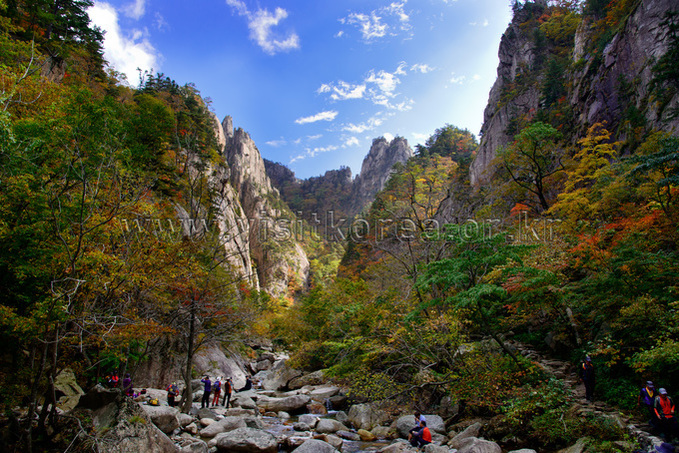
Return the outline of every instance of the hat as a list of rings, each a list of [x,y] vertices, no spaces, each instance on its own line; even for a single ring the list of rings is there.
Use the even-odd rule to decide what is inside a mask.
[[[664,442],[660,445],[655,447],[655,451],[659,452],[660,453],[673,453],[675,452],[674,447],[671,443]]]
[[[587,362],[591,362],[591,358],[588,354],[585,358],[585,359]]]
[[[652,381],[647,381],[646,385],[648,386],[646,387],[653,388],[654,388],[654,385]]]
[[[668,394],[667,393],[666,389],[665,388],[661,388],[658,390],[659,394],[664,395]]]

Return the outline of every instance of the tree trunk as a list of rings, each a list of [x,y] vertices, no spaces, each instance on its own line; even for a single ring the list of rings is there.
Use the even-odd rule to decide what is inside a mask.
[[[193,399],[191,381],[191,376],[192,364],[194,349],[195,321],[195,298],[192,297],[190,309],[190,318],[189,333],[186,364],[184,374],[185,388],[182,397],[182,412],[187,413],[189,412],[192,406]]]

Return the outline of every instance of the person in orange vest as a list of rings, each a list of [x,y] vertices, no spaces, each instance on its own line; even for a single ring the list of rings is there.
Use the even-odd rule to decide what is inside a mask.
[[[411,445],[419,448],[423,447],[432,442],[432,436],[430,431],[427,425],[426,421],[420,421],[420,430],[414,433],[410,440]]]
[[[658,391],[658,395],[655,399],[654,407],[655,413],[659,420],[659,428],[664,435],[667,442],[671,442],[674,437],[678,435],[679,431],[679,425],[675,416],[675,406],[673,400],[667,394],[667,390],[661,387]]]
[[[117,372],[113,372],[111,377],[109,379],[109,387],[114,388],[118,387],[119,379]]]

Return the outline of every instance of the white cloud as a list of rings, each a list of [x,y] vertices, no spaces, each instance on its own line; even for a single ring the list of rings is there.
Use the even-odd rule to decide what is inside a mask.
[[[488,19],[484,19],[484,21],[482,25],[484,27],[486,27],[490,24],[489,23]]]
[[[356,146],[359,145],[359,139],[353,136],[348,138],[344,141],[342,147],[345,148],[352,146]]]
[[[246,18],[250,32],[250,38],[258,44],[267,54],[272,55],[282,51],[287,51],[300,48],[300,41],[298,35],[294,32],[289,32],[287,37],[280,37],[274,33],[274,27],[278,26],[280,22],[288,17],[288,12],[280,7],[275,8],[273,13],[266,9],[259,9],[253,12],[248,9],[246,4],[240,0],[226,0],[227,5],[231,6],[237,14]]]
[[[342,127],[342,130],[345,131],[357,134],[359,134],[368,130],[372,130],[379,126],[384,122],[381,118],[372,117],[366,122],[358,124],[357,125],[352,123],[347,124]]]
[[[435,68],[432,67],[427,64],[415,64],[411,66],[410,70],[414,72],[419,72],[425,74],[429,72],[432,72]]]
[[[449,82],[455,84],[459,84],[461,85],[465,83],[466,77],[464,76],[455,76],[455,72],[451,73],[451,77],[449,80]]]
[[[391,73],[381,70],[376,73],[372,70],[371,70],[366,80],[367,83],[372,83],[376,84],[383,93],[388,96],[392,96],[396,86],[400,83],[400,79],[395,76],[396,72],[395,73]]]
[[[307,158],[312,158],[319,154],[334,151],[338,149],[338,147],[333,145],[323,147],[307,148],[303,154],[300,154],[292,158],[289,163],[291,164],[298,161],[303,160]]]
[[[317,140],[323,137],[323,135],[322,134],[318,134],[316,135],[311,135],[307,136],[307,139],[310,141]]]
[[[134,0],[131,4],[125,5],[122,9],[125,15],[133,19],[138,20],[144,16],[145,12],[145,6],[146,0]]]
[[[430,137],[426,134],[418,133],[411,133],[412,137],[416,140],[415,141],[425,141]]]
[[[268,141],[266,142],[265,143],[270,146],[275,147],[279,147],[284,146],[288,143],[287,142],[285,139],[281,138],[282,139]]]
[[[158,12],[154,12],[154,24],[156,28],[160,31],[163,31],[169,28],[169,25],[162,15]]]
[[[368,13],[361,13],[355,12],[349,13],[346,17],[339,19],[341,24],[346,24],[353,25],[359,30],[364,41],[369,43],[386,36],[396,36],[401,32],[410,32],[412,28],[409,15],[405,10],[406,0],[399,2],[393,2],[388,5],[372,11]]]
[[[118,22],[118,13],[111,5],[98,1],[94,6],[90,7],[87,11],[92,23],[105,31],[104,42],[104,57],[115,70],[126,75],[129,83],[135,86],[139,76],[137,69],[146,70],[158,70],[160,56],[156,50],[144,36],[143,32],[139,30],[132,30],[130,34],[123,33]]]
[[[482,77],[478,74],[476,74],[471,78],[475,81],[482,79],[480,78]]]
[[[388,132],[381,135],[390,142],[394,139],[394,136],[390,133],[389,134]]]
[[[317,91],[317,93],[331,93],[330,98],[335,101],[342,100],[363,98],[366,88],[366,84],[350,84],[340,80],[336,83],[322,84]]]
[[[323,111],[311,116],[299,118],[295,120],[295,124],[304,124],[311,123],[319,121],[333,121],[339,113],[336,111]]]

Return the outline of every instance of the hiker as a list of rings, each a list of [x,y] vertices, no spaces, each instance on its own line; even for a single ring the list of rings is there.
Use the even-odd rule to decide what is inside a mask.
[[[176,404],[175,399],[178,394],[178,387],[175,381],[167,387],[167,397],[168,405],[173,408]]]
[[[113,372],[112,375],[107,378],[107,383],[110,388],[114,388],[118,386],[119,380],[117,373],[118,372]]]
[[[132,381],[131,377],[129,373],[126,373],[124,379],[123,378],[122,388],[123,392],[128,396],[132,397],[133,395],[133,390]]]
[[[428,444],[432,443],[432,436],[430,431],[427,426],[426,421],[420,421],[420,429],[413,433],[412,437],[410,440],[410,444],[415,447],[421,448]]]
[[[134,394],[133,399],[136,402],[144,403],[149,401],[151,396],[147,394],[147,389],[142,389],[139,394]]]
[[[675,414],[675,406],[672,399],[668,395],[666,389],[660,388],[658,391],[658,395],[655,399],[654,406],[654,410],[659,422],[659,428],[662,434],[664,434],[666,442],[671,442],[675,436],[679,435],[679,426]]]
[[[222,387],[221,380],[222,380],[221,376],[219,377],[217,377],[217,378],[213,384],[212,392],[214,396],[213,395],[213,400],[212,405],[216,407],[219,403],[219,400],[221,392],[221,385]]]
[[[424,415],[423,415],[418,411],[417,410],[414,414],[415,421],[415,425],[409,432],[408,437],[408,441],[410,441],[414,435],[416,433],[420,431],[421,429],[420,422],[425,421],[426,423],[426,419]]]
[[[638,405],[645,407],[650,416],[649,424],[654,428],[658,428],[658,424],[654,408],[655,400],[657,394],[654,385],[652,381],[647,381],[646,386],[641,389],[639,394],[638,401]]]
[[[594,367],[591,358],[588,354],[582,364],[581,375],[581,379],[585,386],[586,393],[586,397],[587,401],[592,401],[595,384],[595,376]]]
[[[210,399],[211,387],[212,389],[212,383],[209,376],[205,375],[203,379],[201,379],[201,381],[204,385],[204,391],[203,396],[201,402],[201,408],[209,407]]]
[[[232,393],[233,386],[231,380],[231,378],[227,378],[224,383],[224,393],[223,404],[227,409],[229,406]]]
[[[250,376],[246,376],[246,382],[244,386],[240,389],[237,391],[240,392],[247,391],[251,389],[252,389],[252,381]]]

